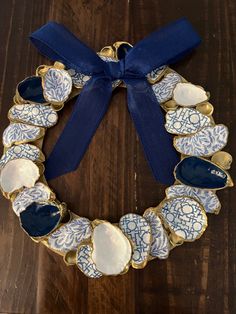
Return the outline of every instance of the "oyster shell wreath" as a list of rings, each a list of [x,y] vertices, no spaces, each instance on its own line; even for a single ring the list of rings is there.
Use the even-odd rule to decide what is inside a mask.
[[[143,268],[152,258],[166,259],[173,248],[184,243],[196,240],[203,234],[207,226],[207,214],[219,214],[221,205],[215,191],[234,185],[227,171],[230,167],[232,158],[230,154],[221,150],[226,146],[228,138],[228,128],[222,124],[215,124],[212,116],[214,108],[209,101],[210,95],[202,87],[189,83],[180,75],[167,66],[163,66],[151,72],[147,77],[158,101],[166,113],[166,130],[175,135],[173,145],[181,155],[181,160],[174,169],[175,184],[167,188],[165,199],[156,207],[149,208],[141,215],[130,213],[123,216],[116,225],[103,220],[90,220],[70,212],[64,203],[59,202],[55,194],[49,187],[45,179],[43,163],[45,159],[41,149],[46,129],[56,125],[58,118],[57,111],[63,109],[64,103],[79,93],[90,77],[71,69],[66,69],[62,63],[56,62],[51,66],[42,65],[37,68],[36,75],[27,78],[18,84],[13,105],[9,111],[8,116],[10,123],[3,133],[4,152],[0,162],[0,184],[3,195],[11,201],[13,210],[18,217],[22,228],[34,241],[42,243],[55,252],[62,255],[67,265],[76,265],[87,277],[98,278],[104,275],[116,275],[126,273],[131,265],[134,268]],[[104,47],[98,54],[105,62],[117,62],[121,54],[132,45],[126,42],[117,42],[112,46]],[[119,79],[113,82],[113,88],[120,86],[125,87]]]

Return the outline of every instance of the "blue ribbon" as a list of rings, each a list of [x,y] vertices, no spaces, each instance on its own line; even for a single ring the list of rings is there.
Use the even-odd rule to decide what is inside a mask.
[[[164,125],[164,116],[161,108],[157,101],[152,89],[146,78],[146,74],[163,65],[174,63],[183,57],[200,43],[200,38],[187,20],[182,18],[156,31],[136,44],[120,62],[103,62],[95,52],[88,47],[63,26],[54,22],[49,22],[29,36],[32,42],[42,54],[54,61],[60,61],[68,68],[72,68],[76,71],[92,77],[84,87],[76,101],[73,112],[46,163],[45,175],[48,180],[72,171],[77,168],[88,146],[91,139],[108,108],[112,92],[112,80],[121,79],[127,87],[128,103],[128,108],[143,146],[146,157],[156,179],[166,184],[172,184],[174,180],[173,170],[179,159],[178,155],[173,147],[172,136],[166,132]]]

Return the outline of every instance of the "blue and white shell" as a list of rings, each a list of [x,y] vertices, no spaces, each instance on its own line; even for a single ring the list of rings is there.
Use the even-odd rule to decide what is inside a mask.
[[[55,196],[48,186],[40,182],[37,182],[34,187],[28,188],[24,188],[16,197],[12,203],[12,207],[16,215],[19,216],[21,212],[25,210],[31,203],[36,202],[42,202],[50,200],[48,199],[53,199],[56,197]]]
[[[72,81],[71,77],[67,71],[59,69],[51,68],[50,68],[45,75],[43,79],[43,90],[44,98],[49,102],[56,103],[60,103],[65,102],[68,98],[71,92],[72,88]]]
[[[69,251],[77,250],[78,247],[81,242],[87,239],[91,236],[92,230],[91,224],[89,220],[86,218],[80,217],[72,220],[68,223],[64,225],[51,234],[48,238],[48,241],[49,247],[55,250],[65,253]]]
[[[186,155],[197,156],[210,156],[224,148],[226,146],[228,138],[228,133],[229,135],[228,128],[224,125],[217,125],[205,127],[196,133],[192,135],[183,137],[174,137],[174,145],[177,151],[181,153]]]
[[[80,246],[77,252],[76,259],[76,264],[79,269],[88,277],[93,278],[100,278],[102,275],[102,273],[97,270],[96,267],[96,266],[92,260],[91,256],[92,252],[92,247],[89,245],[83,245],[81,246]]]
[[[168,132],[174,134],[184,135],[191,134],[195,133],[201,129],[206,126],[211,126],[211,121],[209,117],[205,115],[204,115],[196,110],[191,108],[180,108],[175,111],[171,110],[167,112],[166,117],[166,122],[165,127]]]
[[[72,79],[73,85],[77,88],[81,88],[90,80],[91,76],[90,76],[77,72],[73,69],[69,69],[68,72]]]
[[[174,72],[167,74],[161,81],[157,83],[152,85],[152,89],[153,89],[155,95],[158,102],[161,103],[165,102],[172,98],[172,94],[175,87],[177,83],[181,82],[181,80],[182,80],[180,75]]]
[[[200,237],[205,230],[207,226],[207,217],[201,205],[195,200],[191,198],[187,197],[179,197],[163,201],[160,205],[160,214],[165,223],[169,228],[173,232],[180,237],[185,241],[193,241]]]
[[[154,82],[160,79],[164,73],[167,68],[167,66],[165,65],[162,66],[155,69],[149,73],[148,73],[146,77],[147,77],[147,79]]]
[[[155,212],[153,208],[151,208],[146,210],[143,216],[147,220],[151,227],[152,238],[152,242],[150,252],[149,254],[153,257],[157,257],[160,259],[164,259],[168,258],[170,249],[170,245],[168,237],[166,232],[163,227],[160,219]]]
[[[173,185],[167,188],[166,191],[167,198],[173,198],[181,196],[187,196],[191,197],[195,199],[202,204],[204,208],[207,213],[213,213],[218,214],[221,207],[220,201],[219,200],[217,196],[213,191],[209,190],[199,189],[201,188],[190,187],[183,185],[179,184],[181,185]]]
[[[43,154],[39,148],[33,145],[29,144],[22,144],[14,146],[13,146],[8,149],[3,155],[0,160],[0,169],[9,161],[11,160],[20,158],[27,159],[34,161],[44,161],[44,159],[45,159]]]
[[[21,123],[12,123],[4,130],[3,135],[3,143],[5,147],[9,147],[14,144],[19,144],[28,142],[32,142],[43,136],[45,132],[43,128],[35,126],[28,125]]]
[[[23,122],[29,124],[37,126],[46,127],[51,127],[57,123],[58,117],[56,111],[54,110],[49,106],[47,106],[39,104],[22,104],[18,105],[14,105],[9,111],[9,112],[8,116],[11,121]]]
[[[131,240],[134,245],[133,250],[132,261],[132,266],[135,268],[141,268],[146,265],[151,246],[151,228],[149,224],[146,219],[139,215],[130,213],[125,215],[121,217],[119,224],[120,228],[127,237]]]

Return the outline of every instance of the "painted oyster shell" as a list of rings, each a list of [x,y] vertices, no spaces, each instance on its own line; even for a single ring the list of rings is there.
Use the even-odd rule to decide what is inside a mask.
[[[174,72],[167,74],[161,81],[157,83],[152,85],[152,88],[156,97],[158,102],[161,103],[165,102],[172,98],[173,89],[174,89],[177,83],[181,82],[181,76],[178,74]]]
[[[17,159],[9,161],[6,165],[5,165],[1,171],[0,176],[0,183],[1,187],[4,192],[9,193],[13,192],[23,187],[29,187],[27,188],[33,187],[35,183],[38,179],[40,175],[39,173],[39,169],[31,160],[21,159]]]
[[[45,159],[43,154],[39,148],[33,145],[27,144],[20,144],[22,145],[13,146],[9,148],[1,158],[0,161],[0,169],[9,161],[11,160],[20,158],[27,159],[34,161],[44,161]]]
[[[56,103],[60,103],[65,102],[68,98],[71,92],[72,88],[72,81],[71,77],[67,71],[59,69],[51,68],[50,68],[45,75],[43,79],[43,90],[44,98],[49,102]]]
[[[18,84],[17,88],[17,92],[19,95],[21,99],[21,101],[27,101],[39,103],[46,103],[46,101],[43,95],[42,82],[42,78],[39,76],[31,76],[33,77],[28,77],[24,80]]]
[[[102,273],[108,275],[117,275],[125,271],[130,261],[132,252],[131,245],[129,241],[119,228],[107,222],[100,223],[94,228],[92,237],[93,251],[91,257],[96,266],[96,269]]]
[[[131,263],[134,268],[142,268],[146,265],[151,246],[151,228],[146,219],[139,215],[130,213],[125,215],[120,218],[119,226],[125,235],[132,241],[133,245],[133,253]]]
[[[91,236],[92,230],[90,221],[87,218],[81,217],[73,219],[71,221],[55,231],[48,237],[48,241],[49,247],[55,250],[59,251],[63,253],[67,253],[68,251],[72,251],[77,250],[78,247],[81,242],[87,239]]]
[[[61,217],[60,208],[56,203],[52,202],[43,202],[41,203],[37,202],[33,202],[23,211],[20,214],[20,220],[21,226],[27,234],[31,237],[40,238],[46,236],[55,229],[58,225],[60,221]]]
[[[92,251],[92,247],[89,245],[83,245],[81,246],[80,246],[77,252],[76,259],[76,264],[79,269],[88,277],[93,278],[100,278],[102,275],[102,273],[97,270],[95,265],[91,258]]]
[[[178,83],[175,87],[173,93],[173,100],[179,105],[186,107],[191,107],[208,100],[208,96],[207,94],[202,87],[197,86],[190,83]]]
[[[205,127],[198,132],[192,135],[183,137],[174,137],[174,145],[177,151],[181,153],[186,155],[197,156],[210,156],[224,148],[226,146],[229,132],[227,127],[223,125],[217,125],[213,126]]]
[[[147,79],[151,82],[155,82],[161,78],[165,71],[167,67],[168,66],[164,65],[155,69],[149,73],[147,75]]]
[[[166,115],[166,123],[165,125],[166,129],[169,133],[182,135],[191,134],[195,133],[201,129],[206,126],[211,126],[211,122],[210,118],[202,114],[196,110],[191,108],[180,108],[175,111],[168,111]]]
[[[226,187],[229,179],[230,179],[227,173],[222,169],[213,163],[205,159],[197,157],[187,157],[180,161],[180,163],[176,167],[174,171],[175,176],[178,181],[183,184],[188,186],[195,187],[203,189],[220,189]]]
[[[56,111],[54,110],[49,106],[47,106],[39,104],[21,104],[19,105],[14,105],[9,111],[8,116],[11,121],[14,121],[27,123],[33,125],[44,127],[51,127],[57,123],[58,117]]]
[[[72,79],[73,85],[77,88],[81,88],[88,82],[91,77],[92,76],[90,76],[77,72],[73,69],[69,69],[68,72]]]
[[[182,196],[188,196],[193,198],[203,205],[204,208],[207,213],[215,213],[215,214],[219,213],[221,206],[220,202],[217,196],[213,191],[200,189],[198,188],[190,187],[183,185],[172,185],[166,189],[166,192],[167,198],[172,198]]]
[[[47,201],[50,199],[54,199],[55,197],[54,193],[52,192],[48,186],[40,182],[37,182],[33,187],[29,188],[24,188],[16,197],[12,203],[12,207],[16,215],[19,216],[21,212],[25,210],[27,206],[34,202]]]
[[[164,201],[160,205],[160,214],[163,219],[165,224],[169,227],[169,229],[184,240],[187,241],[193,241],[201,236],[205,230],[207,226],[207,217],[201,205],[195,200],[188,197],[179,197]]]
[[[28,142],[32,142],[38,139],[44,135],[45,133],[44,129],[40,127],[28,125],[21,123],[12,123],[4,130],[3,135],[3,143],[5,147],[9,147],[14,144],[19,144]]]
[[[149,254],[153,257],[157,257],[160,259],[165,259],[169,256],[170,246],[168,237],[166,232],[163,227],[160,219],[155,212],[153,208],[148,208],[145,212],[143,216],[147,220],[151,227],[152,238],[152,242],[150,252]]]
[[[82,88],[90,79],[92,77],[85,74],[77,72],[73,69],[67,69],[68,72],[71,77],[73,84],[76,88]],[[114,59],[114,58],[101,55],[98,55],[103,61],[108,62],[118,62],[118,60]],[[120,80],[116,80],[112,82],[112,84],[113,88],[117,87],[121,82]]]

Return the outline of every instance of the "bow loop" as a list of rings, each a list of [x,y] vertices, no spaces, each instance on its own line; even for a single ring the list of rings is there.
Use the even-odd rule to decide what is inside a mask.
[[[72,68],[78,72],[92,77],[84,87],[77,100],[72,114],[46,163],[46,170],[45,175],[48,180],[71,171],[77,168],[97,127],[108,109],[109,102],[112,92],[112,86],[111,82],[118,79],[123,80],[127,87],[128,103],[128,108],[143,146],[146,157],[156,179],[167,184],[174,183],[173,170],[179,159],[173,145],[171,136],[165,131],[163,114],[151,87],[146,78],[148,73],[160,66],[175,62],[183,57],[199,44],[200,38],[186,19],[180,19],[158,30],[138,43],[118,62],[104,62],[96,53],[77,38],[63,26],[53,22],[49,22],[31,35],[30,39],[42,54],[54,61],[59,61],[65,64],[66,68]]]

